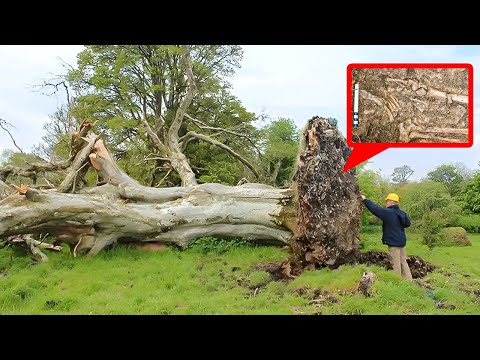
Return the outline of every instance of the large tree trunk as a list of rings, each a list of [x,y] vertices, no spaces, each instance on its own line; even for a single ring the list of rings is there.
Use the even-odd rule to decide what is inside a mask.
[[[163,188],[146,187],[128,176],[115,162],[100,138],[91,132],[92,124],[86,120],[72,139],[72,155],[66,164],[49,164],[30,166],[29,171],[41,171],[70,168],[59,189],[40,190],[24,186],[16,187],[17,191],[0,180],[0,238],[25,234],[48,234],[69,245],[74,256],[84,252],[92,256],[113,243],[146,242],[171,242],[183,246],[193,239],[205,236],[240,237],[244,239],[290,245],[293,255],[286,261],[276,264],[268,271],[290,277],[300,274],[304,269],[335,268],[346,263],[373,263],[389,268],[387,253],[359,253],[359,232],[361,209],[358,185],[353,170],[343,173],[344,164],[350,152],[342,135],[325,119],[316,117],[310,120],[303,132],[296,172],[292,189],[280,189],[267,185],[249,183],[233,187],[216,184],[206,184],[183,187]],[[81,190],[75,187],[78,176],[91,165],[95,168],[103,185]],[[418,258],[410,256],[408,260],[414,277],[422,277],[435,267]],[[46,256],[38,248],[36,242],[25,236],[25,242],[39,261],[46,261]],[[66,194],[65,191],[75,191],[79,194]]]
[[[205,236],[241,237],[246,239],[287,244],[292,234],[295,214],[291,205],[292,192],[288,189],[278,189],[264,184],[245,184],[236,188],[217,184],[206,184],[194,186],[167,188],[154,188],[143,186],[120,169],[105,146],[103,141],[89,130],[82,136],[84,148],[78,149],[69,173],[62,184],[72,184],[76,174],[87,164],[93,165],[104,185],[91,189],[83,189],[81,194],[69,194],[23,187],[18,188],[19,194],[11,195],[0,202],[0,236],[20,234],[47,233],[70,245],[74,255],[86,249],[91,256],[115,242],[148,241],[171,242],[184,245],[194,238]],[[84,122],[80,128],[91,127],[89,122]],[[61,186],[62,192],[72,186]]]
[[[18,194],[8,196],[0,202],[0,236],[20,234],[47,233],[69,244],[75,255],[86,249],[91,256],[115,242],[145,241],[173,242],[183,246],[196,237],[207,236],[241,237],[246,239],[290,244],[295,253],[288,265],[297,268],[317,268],[325,266],[336,267],[344,263],[354,261],[358,254],[359,242],[358,237],[361,206],[357,182],[353,170],[341,173],[349,150],[342,135],[326,119],[314,118],[309,121],[304,132],[293,190],[258,184],[246,184],[234,187],[212,184],[167,188],[144,187],[120,169],[99,137],[92,133],[93,124],[85,121],[72,140],[73,148],[70,171],[61,186],[61,192],[74,188],[77,174],[91,164],[105,185],[83,190],[81,194],[69,194],[23,187],[18,189]]]
[[[310,121],[304,134],[305,148],[301,150],[295,182],[298,195],[296,200],[293,191],[260,184],[246,184],[235,187],[213,184],[168,188],[153,188],[143,186],[120,169],[105,146],[103,140],[92,132],[93,123],[84,121],[72,139],[73,147],[70,170],[59,188],[60,192],[21,187],[18,194],[7,196],[0,204],[0,236],[20,234],[47,233],[70,245],[75,255],[85,249],[91,255],[116,242],[145,241],[170,242],[185,245],[192,239],[203,236],[241,237],[246,239],[291,244],[297,257],[293,263],[304,267],[312,264],[316,267],[338,265],[354,258],[358,247],[358,232],[360,209],[356,179],[352,172],[342,173],[347,148],[343,137],[325,120],[317,118]],[[95,168],[104,185],[75,194],[62,193],[75,187],[75,179],[81,170],[85,171],[90,163]],[[290,241],[296,229],[294,241]]]
[[[284,205],[291,197],[291,190],[283,190],[263,185],[246,184],[238,187],[230,187],[217,184],[206,184],[190,187],[157,189],[138,186],[134,188],[127,186],[116,188],[110,185],[105,185],[96,189],[97,194],[65,194],[26,188],[17,195],[13,195],[0,202],[0,236],[6,236],[15,234],[48,233],[70,244],[76,253],[88,249],[90,255],[94,255],[107,246],[117,242],[147,241],[172,242],[183,246],[196,237],[207,236],[240,237],[250,240],[268,241],[286,245],[292,234],[286,224]],[[108,191],[101,191],[104,186]]]

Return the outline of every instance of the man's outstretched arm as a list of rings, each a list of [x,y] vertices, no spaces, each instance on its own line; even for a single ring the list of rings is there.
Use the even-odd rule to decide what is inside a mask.
[[[373,214],[383,220],[386,215],[388,210],[376,204],[370,200],[367,199],[362,196],[363,202],[366,208]]]

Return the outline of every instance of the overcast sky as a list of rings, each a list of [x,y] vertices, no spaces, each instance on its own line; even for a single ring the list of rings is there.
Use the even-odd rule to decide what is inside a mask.
[[[293,119],[299,128],[303,127],[308,119],[316,115],[324,117],[336,117],[339,121],[339,128],[345,136],[346,130],[346,67],[350,63],[471,63],[474,69],[474,144],[471,148],[457,149],[389,149],[371,159],[370,168],[381,171],[384,176],[390,176],[396,166],[408,165],[416,171],[410,179],[419,180],[439,164],[462,162],[468,167],[477,169],[480,158],[480,126],[476,123],[479,114],[477,65],[480,65],[480,45],[466,46],[403,46],[398,45],[382,46],[345,46],[323,45],[301,46],[271,45],[267,46],[253,45],[244,47],[244,57],[242,67],[231,81],[233,85],[232,91],[249,111],[266,114],[275,119],[281,117]],[[9,129],[20,147],[27,151],[31,150],[32,145],[39,143],[43,134],[42,126],[65,99],[43,95],[32,87],[64,71],[61,60],[72,65],[76,65],[76,55],[84,48],[80,45],[60,45],[12,46],[0,45],[0,117],[15,126]],[[0,128],[0,152],[7,148],[14,149],[13,144],[8,135]]]

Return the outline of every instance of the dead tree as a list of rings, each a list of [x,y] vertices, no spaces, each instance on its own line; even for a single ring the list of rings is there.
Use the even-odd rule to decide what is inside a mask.
[[[90,255],[94,255],[106,247],[117,242],[145,241],[150,242],[173,242],[183,246],[195,238],[203,236],[241,237],[245,239],[289,244],[297,225],[297,208],[294,193],[291,189],[280,189],[267,185],[249,183],[232,187],[216,184],[205,184],[185,187],[153,188],[144,186],[128,176],[113,159],[101,138],[92,131],[94,124],[85,120],[72,138],[72,150],[70,160],[65,164],[44,164],[29,168],[30,172],[60,169],[68,173],[57,189],[43,190],[22,186],[17,189],[18,193],[7,196],[0,203],[0,236],[24,234],[49,233],[59,241],[68,243],[75,256],[85,250]],[[319,131],[326,131],[326,136],[334,136],[340,147],[332,152],[328,148],[324,156],[333,156],[334,152],[345,151],[345,140],[339,137],[337,130],[322,119],[314,119],[309,122],[312,137],[323,136]],[[89,189],[78,190],[76,186],[80,173],[86,172],[90,165],[94,168],[102,185]],[[343,156],[331,158],[332,162],[341,161],[337,168],[343,168]],[[309,212],[301,211],[300,228],[303,224]],[[342,198],[352,189],[348,188],[336,194]],[[304,160],[298,166],[307,168],[310,164]],[[305,204],[305,198],[301,197],[299,205]],[[327,265],[331,265],[331,259],[325,259]],[[329,227],[338,228],[333,222]],[[303,181],[297,175],[297,183]],[[324,221],[336,221],[331,217]],[[310,146],[307,151],[316,151]],[[338,256],[344,256],[343,249]],[[335,144],[324,144],[328,147]],[[298,173],[306,173],[306,169]]]
[[[279,265],[286,276],[294,276],[306,269],[316,269],[328,266],[332,268],[348,263],[372,261],[369,257],[359,253],[359,230],[362,207],[359,197],[359,190],[354,170],[341,173],[350,152],[344,138],[328,120],[316,117],[309,120],[303,133],[296,172],[291,189],[280,189],[269,185],[248,183],[237,186],[227,186],[213,183],[183,187],[155,188],[144,186],[127,175],[113,159],[101,138],[93,133],[93,124],[85,120],[72,138],[72,153],[68,162],[60,164],[37,164],[28,171],[62,170],[68,172],[62,183],[55,189],[40,189],[24,186],[13,188],[0,181],[4,196],[0,203],[0,238],[30,234],[48,234],[56,239],[56,243],[67,242],[74,257],[83,252],[91,256],[116,243],[175,243],[183,247],[195,238],[206,236],[235,237],[290,246],[292,250],[291,259]],[[100,186],[81,189],[75,186],[79,174],[92,166],[97,171]],[[29,245],[34,253],[35,242],[30,240]]]
[[[216,184],[205,184],[185,187],[153,188],[144,186],[128,176],[113,159],[101,138],[92,132],[94,124],[85,120],[72,138],[72,156],[67,164],[36,166],[28,171],[33,172],[67,167],[67,174],[56,190],[40,190],[24,186],[17,189],[18,194],[8,196],[0,202],[0,236],[23,234],[47,233],[70,245],[74,256],[86,249],[91,256],[113,243],[134,241],[169,242],[185,245],[192,239],[203,236],[242,237],[246,239],[291,244],[301,261],[311,264],[336,266],[352,259],[358,246],[358,222],[360,209],[356,179],[352,172],[341,173],[348,150],[343,137],[325,119],[315,118],[309,121],[305,134],[307,146],[301,153],[295,181],[298,191],[298,198],[292,189],[280,189],[267,185],[249,183],[233,187]],[[76,179],[80,172],[86,172],[89,166],[94,166],[102,185],[91,189],[84,189],[75,194],[65,194],[75,190]]]
[[[58,242],[68,243],[74,255],[87,250],[89,255],[94,255],[106,247],[117,242],[143,241],[148,242],[171,242],[184,245],[194,238],[206,236],[240,237],[251,240],[275,242],[286,245],[291,238],[295,215],[292,205],[292,190],[280,189],[267,185],[250,183],[235,187],[213,184],[168,188],[153,188],[144,186],[128,176],[113,159],[100,136],[92,132],[94,124],[86,120],[72,137],[72,150],[70,160],[65,164],[53,164],[35,165],[38,171],[61,168],[66,170],[67,174],[62,182],[56,189],[44,190],[23,186],[17,188],[18,193],[5,197],[0,203],[0,236],[47,233],[56,238]],[[99,182],[104,185],[89,189],[78,190],[77,181],[92,166],[97,171]],[[35,172],[31,165],[28,171]]]

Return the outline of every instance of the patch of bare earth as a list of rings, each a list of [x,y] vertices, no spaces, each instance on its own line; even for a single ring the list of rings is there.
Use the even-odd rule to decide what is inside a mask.
[[[281,262],[272,262],[256,265],[254,269],[266,271],[271,274],[273,281],[292,281],[296,276],[286,275],[290,272],[285,271],[285,267],[289,266],[288,262],[283,261]],[[378,251],[371,251],[369,252],[361,253],[356,262],[351,264],[368,264],[380,266],[387,270],[391,270],[393,269],[389,260],[387,253]],[[435,269],[434,265],[417,256],[407,256],[407,262],[410,268],[413,278],[416,279],[422,278]]]

